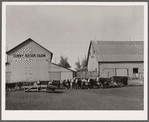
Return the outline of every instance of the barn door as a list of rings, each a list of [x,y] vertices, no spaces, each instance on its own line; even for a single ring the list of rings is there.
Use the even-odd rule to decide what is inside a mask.
[[[49,73],[50,79],[51,80],[61,80],[61,72],[51,72]]]
[[[106,77],[110,78],[110,77],[114,76],[114,69],[110,68],[112,69],[108,68],[110,69],[105,69],[105,73]]]
[[[119,76],[128,76],[127,73],[128,75],[127,70],[128,69],[116,69],[116,75]]]

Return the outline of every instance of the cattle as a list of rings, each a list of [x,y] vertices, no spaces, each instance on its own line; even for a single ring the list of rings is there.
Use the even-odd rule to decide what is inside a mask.
[[[66,89],[69,89],[69,85],[68,80],[63,80],[62,83],[62,87]]]
[[[16,84],[17,83],[6,83],[6,89],[10,91],[10,90],[15,88]]]
[[[122,87],[128,84],[127,81],[128,83],[128,77],[124,76],[113,76],[112,78],[111,76],[111,81],[116,82],[118,86],[118,87]]]
[[[54,85],[58,88],[56,89],[60,89],[60,80],[53,80],[52,83],[52,85]]]
[[[99,82],[101,87],[99,88],[105,87],[103,88],[107,87],[105,88],[109,87],[110,81],[110,79],[108,78],[98,77],[98,82]]]
[[[54,86],[52,81],[49,81],[48,86],[47,84],[46,92],[53,91],[51,92],[55,92],[55,90],[57,87],[55,84]]]
[[[95,80],[93,78],[89,78],[89,89],[90,89],[94,88],[95,84]]]
[[[88,85],[90,89],[100,89],[101,88],[101,84],[98,79],[99,78],[89,78],[89,82],[88,80],[89,84],[90,85]]]
[[[81,89],[82,87],[82,79],[80,78],[79,77],[77,82],[78,86],[78,89]]]
[[[78,89],[79,88],[78,83],[79,78],[74,78],[74,82],[72,84],[73,89]]]
[[[82,81],[82,89],[89,89],[89,83],[87,78],[84,78]]]

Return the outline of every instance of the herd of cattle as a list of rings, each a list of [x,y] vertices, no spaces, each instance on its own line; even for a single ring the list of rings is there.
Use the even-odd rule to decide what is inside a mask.
[[[32,86],[36,83],[38,84],[36,85],[47,85],[47,87],[53,85],[51,86],[55,86],[58,89],[98,89],[112,87],[122,87],[126,85],[127,85],[128,77],[118,76],[114,76],[110,78],[103,78],[99,77],[93,78],[77,78],[69,79],[61,81],[57,80],[49,81],[38,81],[38,83],[36,82],[25,82],[11,83],[6,83],[6,89],[12,89],[17,86],[18,88],[22,88],[24,86]]]
[[[58,89],[62,88],[69,89],[98,89],[110,87],[122,87],[128,84],[127,83],[128,78],[126,77],[122,77],[114,76],[110,78],[103,78],[99,77],[95,78],[88,78],[90,79],[84,78],[77,78],[69,79],[61,81],[58,81],[54,80],[50,82],[49,81],[49,85],[53,85],[57,86]]]

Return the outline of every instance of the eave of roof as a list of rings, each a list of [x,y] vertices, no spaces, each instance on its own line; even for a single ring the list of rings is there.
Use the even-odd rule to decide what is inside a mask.
[[[64,68],[73,72],[77,72],[73,70],[62,66],[51,62],[51,64]]]
[[[87,67],[88,65],[89,56],[91,45],[92,41],[90,41],[88,52],[87,59]]]
[[[30,38],[28,38],[28,39],[16,46],[10,50],[5,53],[8,54],[20,46],[28,42],[34,42],[35,43],[50,53],[51,53],[51,59],[52,61],[53,53],[51,52],[47,49],[42,46]]]

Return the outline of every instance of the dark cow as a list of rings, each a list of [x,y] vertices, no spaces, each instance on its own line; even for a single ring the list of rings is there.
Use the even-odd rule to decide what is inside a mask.
[[[100,83],[101,87],[109,87],[110,81],[110,79],[108,78],[98,77],[98,82]]]
[[[66,89],[69,89],[69,85],[68,80],[63,80],[62,83],[62,87]]]
[[[89,88],[92,89],[92,88],[95,89],[100,89],[101,87],[101,82],[99,82],[99,78],[90,78],[89,81]]]
[[[82,79],[80,78],[78,78],[77,85],[78,83],[78,88],[81,89],[82,87]]]
[[[112,81],[117,83],[119,87],[122,87],[128,84],[128,77],[124,76],[113,76],[112,78],[111,76],[111,81]]]
[[[54,85],[58,88],[56,89],[60,89],[60,80],[53,80],[52,83],[52,85]]]
[[[82,89],[89,89],[89,83],[87,78],[84,78],[82,81]]]
[[[95,85],[95,79],[91,78],[89,78],[89,89],[93,89]]]
[[[50,81],[47,86],[46,91],[46,92],[50,92],[48,91],[52,92],[50,91],[55,92],[55,89],[57,89],[57,86],[52,84],[52,82]]]
[[[16,83],[6,83],[6,89],[9,90],[14,89],[16,85]]]
[[[74,78],[74,83],[73,81],[72,85],[74,89],[78,89],[79,88],[78,83],[79,78]]]

